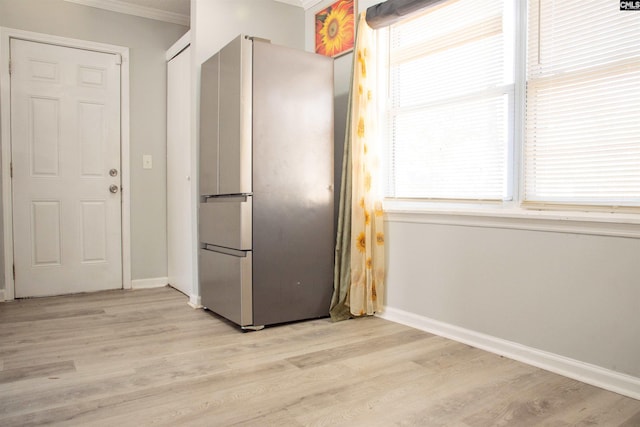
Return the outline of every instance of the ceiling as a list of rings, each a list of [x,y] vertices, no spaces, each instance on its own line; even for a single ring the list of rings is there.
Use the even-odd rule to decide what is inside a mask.
[[[66,0],[66,1],[118,12],[189,26],[190,24],[190,6],[191,0]],[[276,1],[300,7],[306,10],[318,4],[321,0],[274,0]]]

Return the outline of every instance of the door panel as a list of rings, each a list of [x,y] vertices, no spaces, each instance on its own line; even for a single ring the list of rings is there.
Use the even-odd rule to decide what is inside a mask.
[[[60,209],[60,203],[57,201],[32,201],[31,218],[31,230],[32,266],[57,265],[61,264]]]
[[[107,221],[107,217],[106,200],[100,201],[81,201],[81,254],[81,262],[85,263],[90,262],[107,262],[107,248],[108,248],[106,231]]]
[[[14,256],[16,297],[43,296],[118,288],[122,287],[120,167],[120,68],[115,55],[13,39],[11,43],[11,136]],[[109,176],[109,169],[117,170],[116,176]],[[108,191],[113,184],[117,192]]]
[[[59,81],[59,76],[58,71],[59,67],[57,62],[52,62],[42,61],[34,59],[29,59],[29,69],[31,80],[44,80],[48,81],[52,83]]]
[[[80,66],[79,69],[79,78],[80,84],[85,86],[98,88],[100,87],[104,87],[106,82],[105,73],[107,71],[101,68],[87,67]]]
[[[28,142],[30,146],[29,157],[30,155],[31,172],[33,176],[58,176],[59,168],[59,142],[60,100],[56,99],[35,97],[29,97],[28,126]]]
[[[105,177],[104,162],[102,156],[105,150],[105,135],[102,130],[106,126],[104,112],[105,108],[104,104],[81,102],[79,106],[78,126],[81,150],[81,175],[84,177]]]

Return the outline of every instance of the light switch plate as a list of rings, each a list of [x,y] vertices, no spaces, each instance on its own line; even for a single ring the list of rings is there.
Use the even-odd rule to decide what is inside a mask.
[[[153,165],[152,164],[152,155],[143,155],[143,169],[152,169]]]

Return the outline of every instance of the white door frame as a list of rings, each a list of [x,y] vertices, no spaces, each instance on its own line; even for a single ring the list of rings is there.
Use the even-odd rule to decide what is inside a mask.
[[[5,284],[4,295],[4,300],[13,300],[15,296],[15,284],[13,274],[13,222],[12,185],[10,173],[11,153],[11,143],[10,120],[11,116],[9,60],[10,56],[10,39],[19,39],[112,54],[118,54],[122,57],[121,74],[121,149],[122,223],[122,279],[123,289],[131,289],[130,224],[130,197],[129,112],[129,48],[125,47],[19,30],[4,27],[0,27],[0,86],[0,125],[2,181],[2,194],[4,266],[4,280]]]

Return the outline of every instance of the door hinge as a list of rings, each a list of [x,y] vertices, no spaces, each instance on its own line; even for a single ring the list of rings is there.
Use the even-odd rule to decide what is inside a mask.
[[[12,63],[10,58],[8,62],[8,67],[9,75],[13,74],[12,73]]]
[[[10,178],[13,178],[13,165],[11,161],[10,164]]]
[[[116,58],[116,65],[121,65],[122,63],[122,55],[120,54],[115,54]]]
[[[14,263],[12,267],[13,275],[13,279],[15,282],[16,274],[15,265]]]

